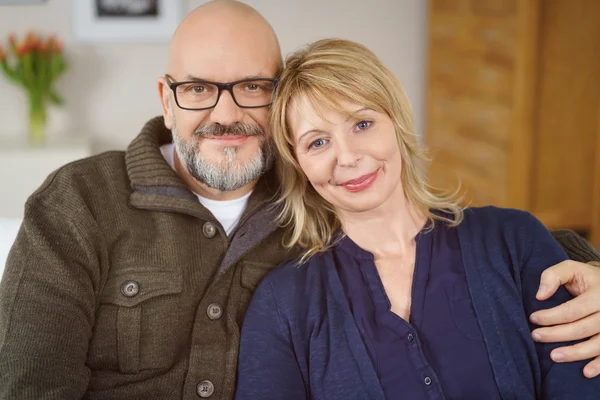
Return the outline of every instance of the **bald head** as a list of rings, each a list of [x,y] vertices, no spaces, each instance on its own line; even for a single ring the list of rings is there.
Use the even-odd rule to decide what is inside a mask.
[[[212,79],[217,78],[210,71],[204,72],[207,63],[213,63],[221,75],[235,74],[235,67],[230,63],[241,63],[246,64],[250,67],[259,68],[258,64],[263,64],[261,74],[276,74],[282,66],[281,52],[277,38],[270,24],[253,8],[243,3],[232,0],[214,0],[198,7],[189,13],[178,27],[171,41],[167,70],[170,74],[182,71],[192,75],[195,69],[203,69],[203,79]],[[245,75],[252,76],[260,71],[247,71]],[[243,79],[243,77],[232,77],[226,79]],[[216,80],[223,81],[224,76]]]
[[[181,163],[176,170],[195,193],[214,199],[233,199],[248,193],[262,174],[271,167],[272,156],[269,123],[269,106],[273,96],[274,82],[282,67],[281,53],[275,33],[267,21],[253,8],[238,1],[226,0],[218,0],[208,2],[189,13],[179,26],[172,38],[167,68],[167,77],[158,78],[158,89],[162,105],[165,126],[172,131],[177,156]],[[234,83],[225,90],[214,83]],[[188,102],[182,105],[182,98]]]

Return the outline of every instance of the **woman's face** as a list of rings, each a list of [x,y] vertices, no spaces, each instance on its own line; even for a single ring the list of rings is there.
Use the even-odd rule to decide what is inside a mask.
[[[350,102],[340,102],[349,113],[342,113],[332,110],[324,112],[322,118],[305,99],[300,98],[289,109],[288,120],[292,131],[296,156],[300,166],[316,191],[338,211],[361,212],[377,209],[389,200],[403,194],[401,179],[402,161],[393,123],[387,115]]]

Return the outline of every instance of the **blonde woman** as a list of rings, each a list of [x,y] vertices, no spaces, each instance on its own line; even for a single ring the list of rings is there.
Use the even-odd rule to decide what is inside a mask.
[[[540,222],[527,212],[489,207],[462,210],[454,196],[440,194],[425,184],[423,170],[425,159],[412,129],[410,106],[398,81],[369,50],[351,41],[322,40],[289,57],[272,110],[273,137],[282,159],[278,167],[282,184],[281,221],[288,229],[287,245],[306,248],[304,256],[269,273],[254,294],[242,331],[237,399],[486,399],[600,399],[600,379],[586,379],[581,373],[584,363],[553,364],[549,352],[561,344],[535,344],[531,337],[532,326],[526,317],[533,312],[565,302],[571,297],[562,287],[549,301],[541,302],[535,298],[542,270],[568,258]]]

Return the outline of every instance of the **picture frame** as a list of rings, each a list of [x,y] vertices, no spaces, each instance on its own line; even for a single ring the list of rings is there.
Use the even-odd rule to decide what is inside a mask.
[[[76,40],[83,42],[168,42],[174,32],[182,17],[182,2],[177,0],[73,0],[73,8],[74,32]]]
[[[30,5],[41,4],[46,2],[46,0],[0,0],[0,6],[5,5]]]

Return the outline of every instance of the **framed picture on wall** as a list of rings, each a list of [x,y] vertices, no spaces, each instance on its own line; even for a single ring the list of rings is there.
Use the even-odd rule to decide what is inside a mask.
[[[82,42],[167,42],[175,30],[182,16],[182,4],[180,0],[72,0],[74,9],[74,25],[75,37]]]
[[[0,5],[17,5],[36,4],[40,4],[45,2],[47,0],[0,0]]]

